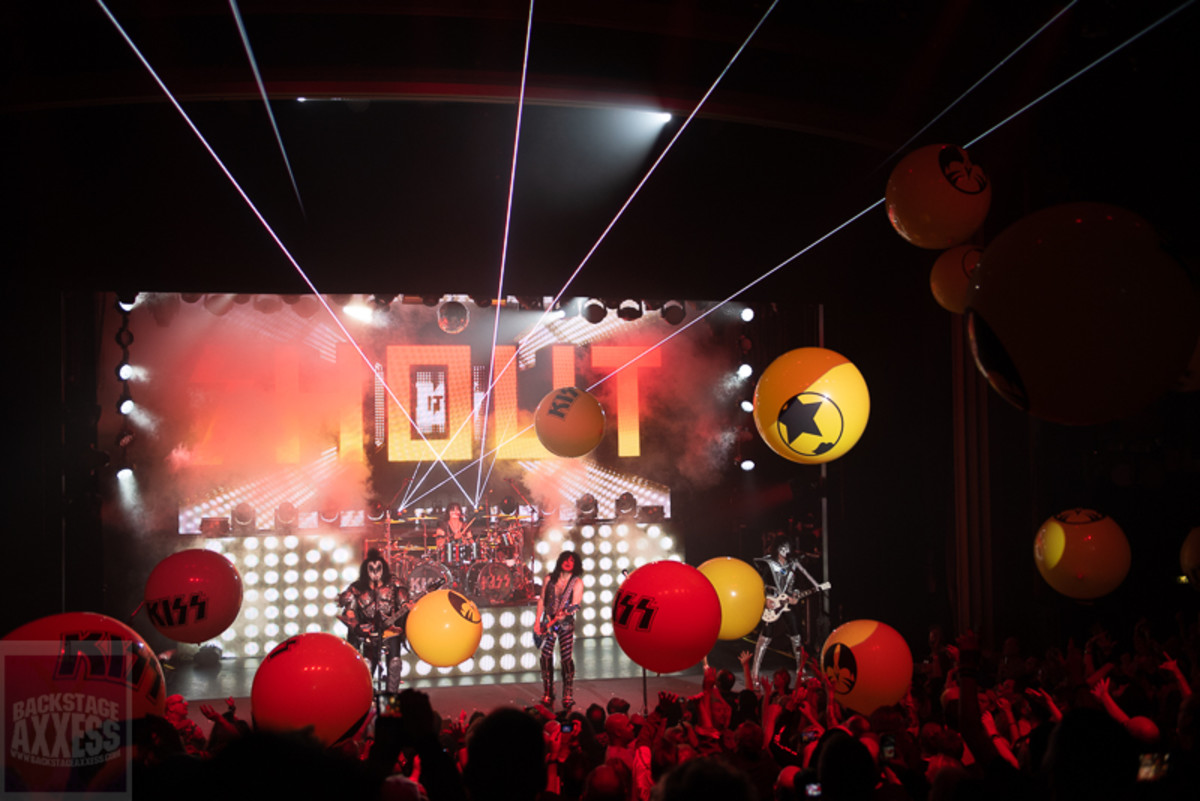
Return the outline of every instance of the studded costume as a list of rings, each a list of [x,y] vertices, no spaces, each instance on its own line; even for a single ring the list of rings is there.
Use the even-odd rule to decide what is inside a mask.
[[[786,541],[776,545],[771,556],[755,558],[763,575],[768,599],[783,599],[799,590],[807,590],[809,585],[819,587],[818,583],[803,566],[798,558],[790,558],[791,546]],[[804,648],[803,633],[799,610],[792,606],[784,610],[773,620],[766,619],[773,611],[769,605],[764,611],[764,620],[756,643],[751,676],[757,684],[763,658],[781,623],[788,636],[796,662],[798,676],[803,670]]]
[[[554,570],[545,582],[539,604],[539,617],[544,627],[542,631],[543,638],[540,648],[540,662],[544,691],[542,704],[551,705],[554,699],[554,647],[558,644],[561,661],[563,685],[563,707],[569,710],[573,705],[573,686],[575,674],[575,663],[573,657],[573,647],[575,635],[575,614],[579,605],[578,597],[582,591],[582,580],[579,574],[577,557],[571,552],[564,552],[559,558]],[[568,561],[572,561],[570,567],[563,568]],[[565,574],[565,583],[559,583]]]
[[[348,626],[347,641],[359,649],[368,663],[373,679],[381,666],[386,668],[388,692],[398,692],[402,669],[401,653],[404,640],[403,628],[408,609],[408,591],[403,583],[391,575],[390,570],[378,551],[372,550],[364,561],[358,579],[339,595],[339,619]]]

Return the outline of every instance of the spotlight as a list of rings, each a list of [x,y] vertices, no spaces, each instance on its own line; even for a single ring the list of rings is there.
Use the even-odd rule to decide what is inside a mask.
[[[623,320],[630,321],[636,320],[642,317],[643,313],[642,305],[640,301],[629,299],[621,301],[617,308],[618,317]]]
[[[743,322],[750,322],[755,318],[755,313],[753,309],[748,307],[742,309],[740,316]]]
[[[615,505],[615,511],[618,518],[623,518],[630,517],[636,514],[637,508],[637,503],[632,493],[626,491],[616,498]]]
[[[737,372],[738,377],[744,380],[748,378],[753,374],[753,367],[745,362],[738,367]]]
[[[643,523],[661,523],[664,518],[664,508],[660,505],[652,505],[650,506],[640,506],[637,511],[637,521]],[[617,544],[620,550],[621,544]],[[628,543],[623,543],[626,547]]]
[[[130,312],[136,305],[139,293],[135,291],[125,290],[117,292],[117,308],[123,312]]]
[[[663,319],[672,325],[679,325],[684,319],[686,315],[686,311],[682,302],[677,300],[669,300],[664,303],[660,313]]]
[[[118,401],[117,407],[118,411],[121,415],[128,415],[133,411],[134,405],[130,392],[128,384],[126,384]]]
[[[466,305],[458,301],[448,301],[440,306],[437,313],[438,324],[442,331],[448,334],[457,334],[465,330],[469,322],[469,312]]]
[[[504,496],[499,504],[499,509],[502,514],[507,515],[511,515],[515,514],[519,506],[511,496]]]
[[[297,521],[297,509],[292,503],[285,501],[276,508],[274,517],[275,525],[275,529],[278,534],[286,534],[291,532],[295,526]]]
[[[383,502],[377,499],[374,499],[369,501],[366,507],[365,514],[366,518],[371,522],[382,522],[387,514],[387,507]]]
[[[127,359],[123,359],[118,365],[115,370],[117,377],[122,381],[127,381],[131,379],[134,371],[132,367]]]
[[[243,501],[235,506],[232,513],[231,518],[232,525],[235,532],[242,535],[256,532],[256,511],[251,503]]]
[[[252,301],[253,308],[260,313],[265,314],[272,314],[280,311],[283,307],[283,299],[277,295],[263,294],[265,295],[255,295]]]
[[[327,501],[321,505],[318,511],[318,518],[322,524],[334,526],[340,526],[341,520],[341,512],[338,506],[331,501]]]
[[[386,311],[391,304],[395,300],[396,296],[393,292],[392,294],[373,294],[370,299],[372,304],[381,311]]]
[[[578,498],[576,502],[576,519],[579,521],[588,521],[595,520],[598,514],[598,506],[595,497],[590,493],[586,493]]]
[[[596,298],[590,298],[584,302],[582,310],[582,316],[590,323],[597,324],[604,320],[607,316],[607,309],[602,301]]]
[[[753,412],[754,408],[752,400],[748,399],[745,399],[740,402],[740,407],[744,412],[749,413]]]
[[[126,464],[119,467],[116,472],[116,476],[119,481],[124,482],[131,480],[133,477],[133,472],[132,467]]]
[[[744,472],[749,472],[755,469],[756,463],[751,459],[742,459],[739,464],[739,466]]]

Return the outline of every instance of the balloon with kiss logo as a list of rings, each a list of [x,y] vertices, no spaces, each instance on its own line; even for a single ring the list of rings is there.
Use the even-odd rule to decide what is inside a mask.
[[[236,567],[224,555],[205,549],[188,549],[163,558],[150,574],[144,590],[144,604],[151,622],[159,632],[179,642],[201,643],[216,637],[233,623],[239,613],[243,598],[242,579]]]
[[[588,392],[572,387],[562,387],[554,390],[544,397],[535,411],[535,430],[540,443],[556,456],[573,458],[585,455],[594,449],[603,438],[605,427],[605,417],[603,409],[598,400]]]
[[[665,560],[647,564],[633,571],[620,585],[612,609],[613,628],[618,644],[631,660],[648,670],[658,673],[670,673],[690,668],[706,656],[716,644],[721,626],[721,602],[711,581],[697,569],[680,562]]]

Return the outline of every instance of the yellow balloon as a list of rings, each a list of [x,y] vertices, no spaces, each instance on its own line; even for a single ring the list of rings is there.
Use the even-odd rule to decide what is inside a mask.
[[[553,390],[542,399],[535,412],[535,431],[540,442],[548,450],[557,456],[570,458],[584,456],[595,448],[603,438],[605,427],[605,417],[603,408],[597,399],[588,392],[572,387],[564,387]]]
[[[907,692],[912,681],[913,665],[911,651],[906,641],[896,630],[884,623],[866,619],[847,622],[833,631],[827,639],[822,649],[821,660],[822,669],[834,687],[836,700],[844,706],[868,716],[878,708],[899,702]]]
[[[750,633],[760,621],[765,603],[764,581],[755,568],[743,561],[730,557],[717,557],[701,564],[698,569],[712,583],[718,594],[721,610],[721,623],[718,640],[736,640]]]
[[[1070,598],[1089,600],[1108,594],[1121,584],[1129,570],[1131,554],[1129,542],[1119,525],[1108,516],[1090,509],[1073,509],[1056,514],[1045,522],[1035,536],[1034,555],[1039,572],[1052,588]]]
[[[1200,592],[1200,527],[1195,527],[1190,531],[1181,548],[1180,557],[1181,568],[1192,588]]]
[[[436,667],[448,667],[456,665],[473,656],[480,642],[482,634],[481,614],[475,603],[454,590],[438,590],[427,594],[418,601],[409,614],[406,626],[406,631],[410,647],[419,658]]]
[[[753,417],[760,435],[771,449],[789,460],[805,464],[819,464],[840,458],[855,445],[865,430],[870,410],[870,399],[866,383],[856,366],[840,354],[824,348],[807,347],[793,350],[778,357],[764,370],[755,388]]]

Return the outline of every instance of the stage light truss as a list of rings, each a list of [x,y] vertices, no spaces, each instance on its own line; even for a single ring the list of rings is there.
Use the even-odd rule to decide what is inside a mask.
[[[310,632],[326,632],[346,636],[346,627],[336,620],[338,594],[358,577],[363,545],[355,538],[316,534],[282,536],[208,537],[203,546],[228,557],[242,575],[244,594],[242,607],[234,623],[215,640],[225,656],[261,658],[288,637]],[[584,597],[577,618],[577,638],[612,637],[611,607],[624,573],[657,560],[683,561],[681,543],[660,524],[636,524],[631,522],[590,524],[570,528],[546,527],[534,541],[535,554],[528,564],[538,588],[563,549],[578,553],[584,568]],[[483,634],[475,656],[451,668],[436,668],[406,651],[402,676],[406,679],[431,676],[476,675],[538,670],[538,655],[532,639],[537,602],[505,606],[487,606],[475,599],[480,606]],[[465,595],[473,597],[470,586],[461,588]]]

